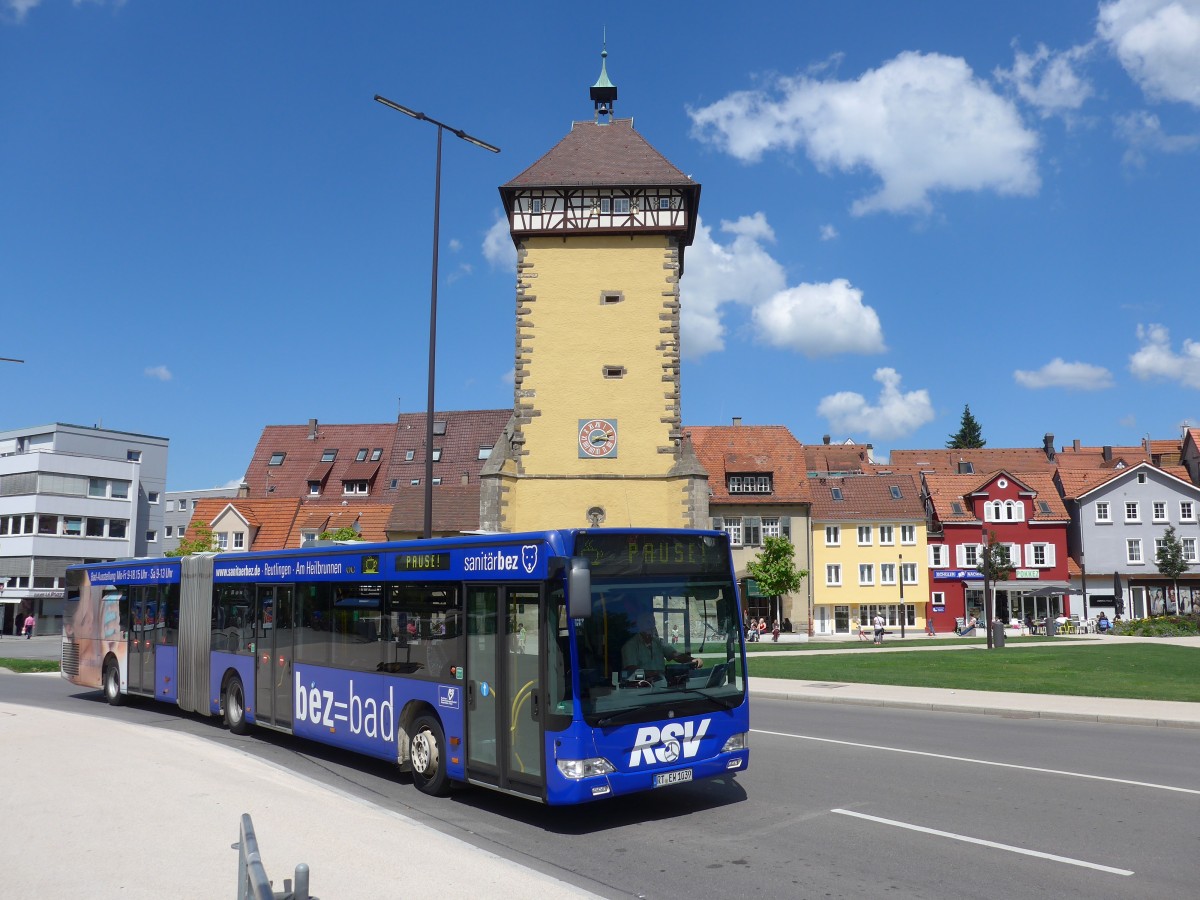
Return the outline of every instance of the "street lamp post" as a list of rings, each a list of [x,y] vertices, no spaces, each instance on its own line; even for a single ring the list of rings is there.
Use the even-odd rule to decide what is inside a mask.
[[[991,560],[991,551],[987,533],[985,528],[983,533],[982,556],[982,562],[984,577],[984,601],[985,625],[988,650],[993,649],[992,618],[992,605],[990,580]]]
[[[443,131],[449,131],[458,138],[494,153],[499,153],[500,149],[451,126],[376,94],[375,101],[415,119],[428,122],[437,127],[434,210],[428,364],[428,384],[426,426],[424,510],[423,537],[428,540],[432,535],[433,441],[435,406],[435,368],[440,211],[440,196],[442,145]]]

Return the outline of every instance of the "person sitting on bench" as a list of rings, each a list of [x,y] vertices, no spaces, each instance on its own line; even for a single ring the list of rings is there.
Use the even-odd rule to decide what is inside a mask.
[[[963,636],[977,627],[977,619],[973,614],[965,623],[962,629],[957,632],[957,636]]]

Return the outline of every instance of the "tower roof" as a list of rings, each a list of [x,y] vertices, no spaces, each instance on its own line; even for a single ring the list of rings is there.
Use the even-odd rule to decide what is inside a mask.
[[[502,186],[502,190],[535,187],[557,187],[663,185],[696,186],[694,182],[651,146],[634,128],[632,119],[616,119],[610,124],[582,121],[573,121],[571,131],[542,157],[518,176]]]

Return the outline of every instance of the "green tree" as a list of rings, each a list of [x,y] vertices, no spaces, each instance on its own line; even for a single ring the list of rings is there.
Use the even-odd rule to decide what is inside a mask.
[[[977,569],[988,579],[993,583],[1008,580],[1009,576],[1016,570],[1012,564],[1007,546],[1002,543],[997,542],[995,532],[989,532],[987,545],[983,549],[982,559]]]
[[[318,537],[319,540],[343,541],[362,541],[361,535],[353,528],[348,526],[344,526],[334,531],[326,531],[321,533]]]
[[[1182,543],[1178,537],[1173,526],[1168,526],[1164,533],[1155,555],[1155,560],[1158,571],[1161,575],[1172,580],[1174,591],[1174,596],[1178,599],[1178,578],[1186,572],[1190,566],[1184,557]],[[1164,600],[1164,615],[1167,610],[1167,605]]]
[[[198,553],[215,552],[219,549],[211,526],[203,522],[192,522],[187,531],[192,537],[184,536],[175,549],[166,553],[166,557],[181,557]]]
[[[795,550],[790,540],[781,536],[769,536],[764,539],[762,550],[756,557],[747,563],[747,574],[757,582],[760,592],[769,597],[776,597],[798,591],[802,580],[809,574],[807,570],[797,569],[795,565]]]
[[[949,436],[946,447],[950,449],[978,449],[986,446],[986,441],[982,438],[981,427],[970,411],[969,405],[965,405],[958,432]]]

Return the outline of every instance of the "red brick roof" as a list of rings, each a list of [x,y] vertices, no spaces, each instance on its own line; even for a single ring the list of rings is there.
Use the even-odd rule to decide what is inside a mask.
[[[709,474],[710,504],[770,505],[808,503],[811,497],[809,488],[803,447],[785,426],[689,426],[683,430],[689,434],[697,458]],[[771,474],[773,492],[769,494],[739,493],[729,494],[727,477],[731,474]]]
[[[608,124],[583,121],[574,122],[570,132],[534,164],[503,186],[501,190],[516,188],[573,186],[694,185],[692,181],[649,144],[633,127],[633,119],[618,119]]]
[[[960,464],[969,462],[975,474],[1004,470],[1011,473],[1037,472],[1054,472],[1055,462],[1048,458],[1043,448],[965,448],[960,449],[910,450],[892,450],[888,464],[878,464],[875,470],[888,469],[896,472],[948,474],[960,474]]]
[[[195,539],[194,526],[199,521],[210,525],[231,505],[251,526],[257,526],[257,532],[247,536],[249,545],[246,549],[279,549],[286,546],[287,537],[300,507],[300,501],[296,498],[285,498],[265,500],[257,500],[238,498],[200,498],[195,500],[193,513],[186,535],[190,539]]]
[[[353,468],[358,450],[367,449],[368,458],[374,449],[382,449],[380,464],[386,468],[396,432],[395,424],[367,424],[335,425],[316,423],[314,437],[311,425],[269,425],[264,428],[245,476],[250,498],[258,499],[308,496],[308,480],[320,480],[314,473],[321,464],[322,455],[327,450],[336,450],[337,454],[322,489],[342,498],[342,482]],[[275,466],[267,465],[275,453],[286,453],[282,464]],[[382,485],[372,485],[372,494],[382,489]],[[352,475],[350,480],[360,480],[366,476]]]
[[[317,503],[303,503],[287,536],[285,546],[295,548],[302,544],[302,531],[334,532],[344,527],[353,527],[357,523],[359,535],[365,541],[378,542],[387,540],[386,524],[391,512],[391,505],[375,503],[361,503],[328,501]],[[256,541],[254,549],[280,549],[272,547],[260,546],[261,541]]]
[[[812,518],[813,522],[834,521],[874,521],[893,522],[908,521],[919,522],[925,519],[924,509],[919,481],[906,473],[880,476],[863,475],[840,478],[818,477],[810,480],[812,496]],[[893,498],[892,487],[899,488],[900,498]],[[834,499],[834,489],[839,490],[842,500]]]
[[[466,485],[444,483],[433,487],[432,531],[436,536],[478,530],[480,525],[479,481],[475,479]],[[410,486],[406,481],[395,492],[391,514],[386,524],[387,533],[397,538],[423,534],[424,518],[424,486]]]
[[[1016,473],[1000,470],[981,475],[926,475],[923,480],[937,518],[944,523],[973,523],[979,521],[973,510],[972,496],[985,491],[997,477],[1005,476],[1033,493],[1033,503],[1029,504],[1028,522],[1056,522],[1069,520],[1069,515],[1056,487],[1053,475],[1047,472],[1034,472]],[[953,507],[954,502],[959,503],[962,512],[956,512]],[[1040,504],[1044,501],[1048,508],[1047,512],[1042,511]]]

